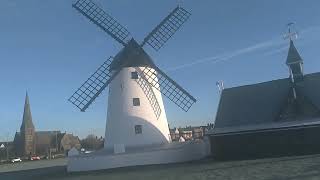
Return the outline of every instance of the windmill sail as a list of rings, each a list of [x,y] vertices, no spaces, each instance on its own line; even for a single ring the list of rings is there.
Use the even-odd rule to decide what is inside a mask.
[[[148,44],[157,51],[171,38],[174,34],[188,19],[191,14],[186,10],[179,6],[178,6],[163,20],[161,21],[159,25],[154,28],[146,37],[140,46],[144,46],[146,42]]]
[[[80,87],[68,100],[80,109],[81,111],[85,111],[89,106],[98,96],[108,85],[114,78],[119,72],[119,71],[112,72],[108,69],[110,69],[110,65],[113,59],[113,57],[109,57]]]
[[[196,101],[196,99],[192,96],[185,90],[173,80],[157,67],[155,66],[151,68],[146,67],[142,68],[142,72],[141,74],[146,78],[150,85],[151,85],[161,92],[162,94],[168,98],[183,110],[187,112]]]
[[[110,58],[102,64],[94,74],[86,81],[80,87],[69,99],[69,101],[78,107],[81,111],[85,111],[89,106],[115,77],[120,72],[123,67],[141,67],[131,61],[134,59],[145,60],[142,56],[150,57],[143,54],[142,46],[147,43],[156,50],[160,49],[175,33],[188,19],[191,14],[186,10],[179,6],[177,7],[152,30],[145,38],[141,45],[137,44],[131,37],[129,31],[103,10],[90,0],[79,0],[72,6],[77,10],[104,31],[120,43],[126,47],[116,56],[119,59],[112,64],[113,58]],[[169,77],[151,62],[147,63],[142,61],[143,65],[150,64],[152,68],[143,68],[139,73],[140,77],[137,81],[147,97],[152,107],[157,118],[159,118],[161,112],[161,108],[153,91],[151,86],[159,90],[164,95],[185,111],[188,111],[196,99]],[[122,68],[115,68],[111,65],[119,66]],[[113,67],[115,71],[110,71]]]
[[[141,87],[149,102],[152,107],[152,108],[157,119],[160,117],[161,113],[161,109],[159,104],[157,98],[154,93],[152,87],[148,82],[146,78],[143,74],[140,68],[136,68],[137,73],[138,71],[139,76],[137,80],[136,80],[140,87]]]
[[[91,21],[116,40],[120,43],[125,46],[127,40],[131,39],[129,31],[123,26],[120,24],[112,17],[90,0],[78,0],[77,2],[72,5],[76,10],[78,10],[81,14],[85,16]]]

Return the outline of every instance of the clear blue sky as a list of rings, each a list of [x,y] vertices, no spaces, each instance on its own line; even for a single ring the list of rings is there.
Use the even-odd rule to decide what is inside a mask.
[[[285,32],[285,24],[292,21],[296,22],[300,37],[296,42],[296,46],[304,59],[306,73],[316,72],[320,70],[320,63],[318,57],[320,38],[320,2],[316,0],[312,1],[275,0],[267,1],[245,0],[241,1],[227,0],[222,1],[208,0],[197,1],[185,0],[182,5],[193,13],[191,18],[158,53],[147,47],[147,52],[153,57],[155,62],[176,81],[199,100],[187,114],[166,99],[165,101],[167,116],[171,126],[200,125],[213,122],[219,99],[219,95],[215,82],[222,79],[227,87],[231,87],[287,77],[288,71],[284,63],[286,56],[288,43],[282,39],[281,34]],[[4,140],[8,134],[10,140],[14,135],[15,131],[19,130],[22,118],[25,90],[29,92],[33,120],[37,130],[60,130],[74,133],[82,137],[90,133],[103,135],[106,121],[107,89],[86,112],[82,113],[66,100],[95,69],[108,57],[117,53],[121,49],[120,45],[73,9],[69,0],[57,0],[53,1],[45,0],[0,0],[0,100],[0,140]],[[140,42],[151,29],[176,6],[176,1],[172,0],[153,1],[149,0],[96,0],[100,5],[130,31],[133,36]]]

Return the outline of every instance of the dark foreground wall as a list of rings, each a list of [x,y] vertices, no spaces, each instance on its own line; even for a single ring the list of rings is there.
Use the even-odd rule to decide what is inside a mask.
[[[215,159],[224,160],[249,159],[284,156],[297,155],[320,153],[320,125],[311,125],[309,126],[305,126],[286,128],[258,130],[254,131],[246,131],[234,133],[214,134],[210,135],[210,138],[212,155]]]

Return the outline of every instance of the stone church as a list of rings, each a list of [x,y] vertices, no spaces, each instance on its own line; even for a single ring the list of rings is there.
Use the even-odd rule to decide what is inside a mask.
[[[80,150],[81,146],[80,141],[78,137],[71,134],[63,133],[59,131],[36,131],[35,127],[32,120],[32,116],[30,106],[29,97],[27,93],[26,93],[22,123],[20,128],[20,132],[16,132],[13,144],[14,144],[15,154],[18,156],[42,155],[47,155],[52,152],[57,153],[65,153],[72,148],[75,147]]]

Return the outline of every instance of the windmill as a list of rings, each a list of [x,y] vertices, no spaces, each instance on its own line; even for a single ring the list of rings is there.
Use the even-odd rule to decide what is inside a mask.
[[[87,109],[108,85],[109,87],[109,94],[107,118],[105,148],[110,148],[157,144],[170,142],[170,137],[167,120],[165,113],[161,94],[165,96],[183,110],[187,112],[197,100],[155,65],[150,56],[144,51],[143,46],[148,45],[157,51],[162,47],[188,19],[191,14],[186,10],[180,6],[177,7],[154,28],[143,40],[140,44],[134,39],[130,35],[128,30],[102,9],[90,0],[78,0],[72,6],[83,15],[123,46],[119,53],[113,57],[109,57],[76,91],[68,100],[84,112]]]

